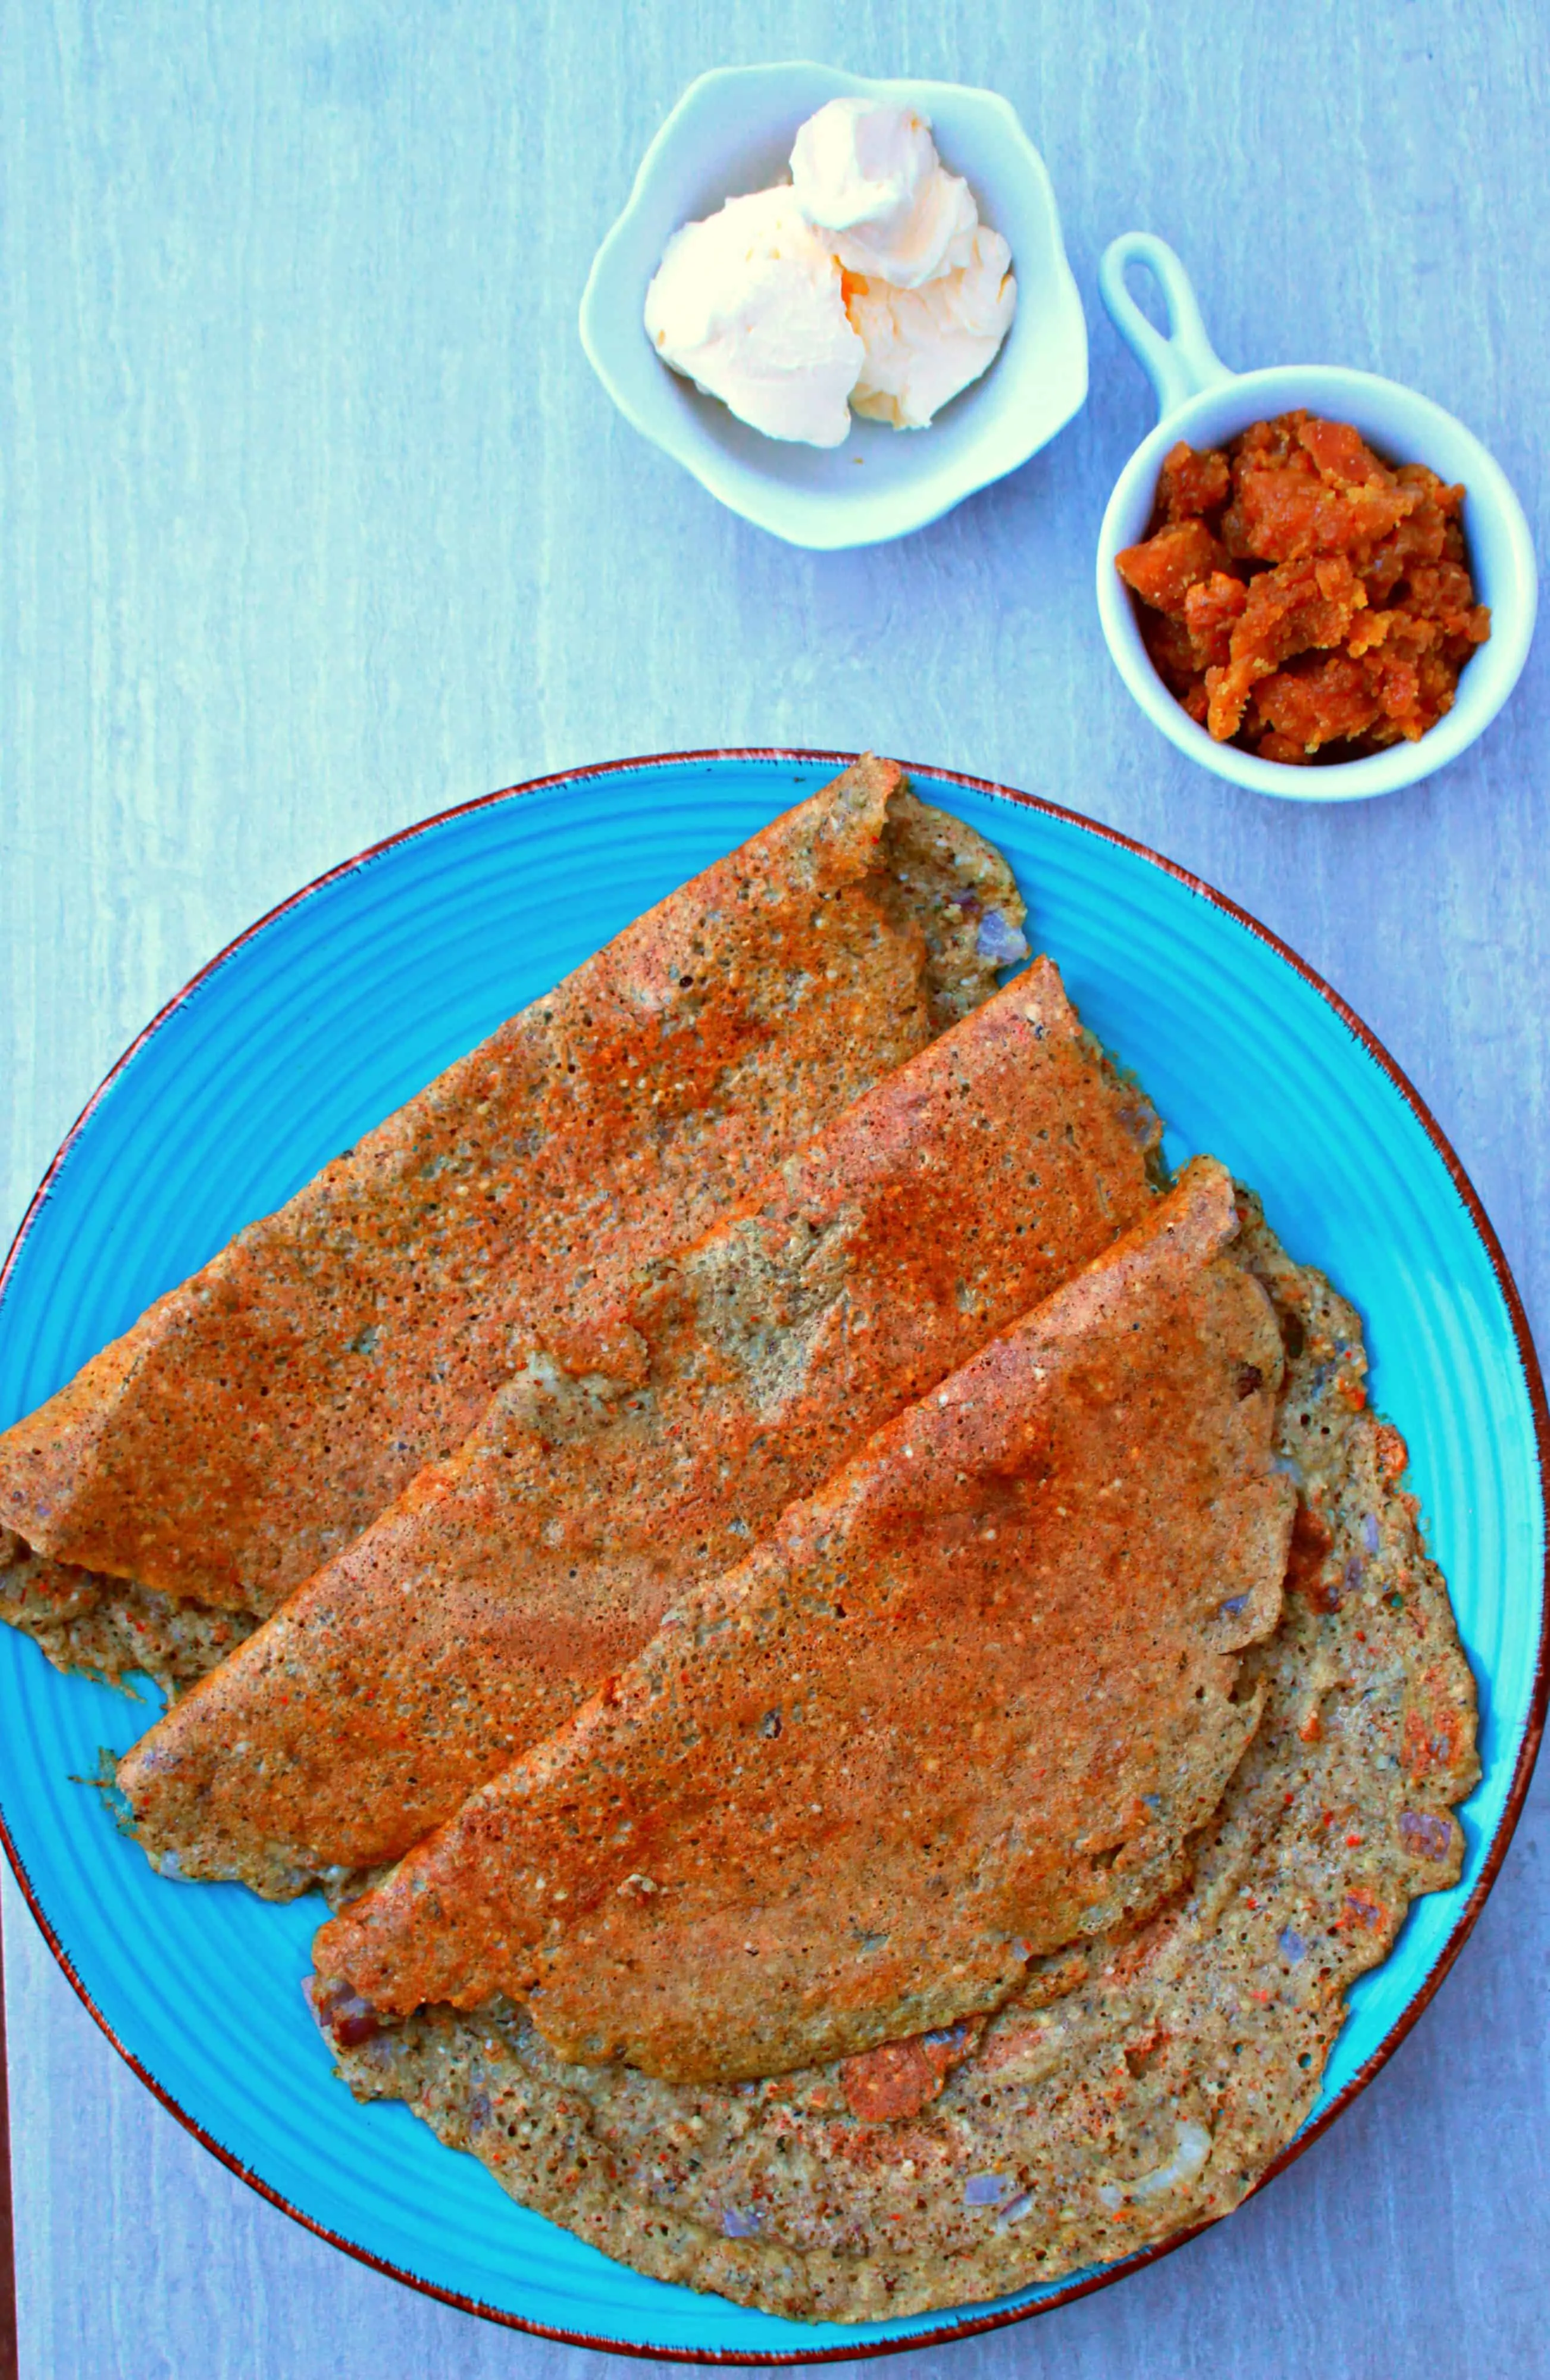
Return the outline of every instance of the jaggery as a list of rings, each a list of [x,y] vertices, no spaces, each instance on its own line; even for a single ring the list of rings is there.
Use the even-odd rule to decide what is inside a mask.
[[[1147,538],[1116,556],[1120,574],[1139,601],[1142,634],[1156,668],[1187,712],[1214,736],[1265,758],[1292,764],[1350,759],[1423,735],[1452,707],[1459,672],[1490,631],[1489,609],[1476,602],[1459,517],[1466,491],[1420,465],[1387,466],[1350,426],[1296,411],[1253,425],[1222,449],[1198,452],[1181,441],[1164,459]]]

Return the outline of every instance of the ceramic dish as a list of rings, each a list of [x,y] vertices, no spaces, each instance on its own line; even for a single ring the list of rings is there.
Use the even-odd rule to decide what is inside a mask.
[[[588,358],[623,415],[736,513],[796,545],[829,550],[873,544],[914,531],[1031,458],[1081,407],[1087,391],[1087,345],[1082,305],[1065,256],[1049,176],[1009,103],[991,92],[929,81],[872,81],[816,64],[798,62],[708,72],[687,89],[645,155],[627,205],[597,254],[581,304],[580,333]],[[1009,239],[1020,292],[1015,321],[1001,353],[985,376],[951,403],[928,431],[902,433],[885,424],[857,420],[842,447],[827,450],[766,438],[661,363],[642,329],[645,295],[670,236],[685,222],[717,212],[725,199],[788,179],[789,154],[799,126],[830,98],[853,94],[916,106],[931,117],[943,163],[967,178],[987,223]]]
[[[1086,821],[971,780],[921,769],[916,785],[997,839],[1029,897],[1035,943],[1057,955],[1085,1020],[1140,1072],[1173,1128],[1170,1155],[1209,1148],[1257,1184],[1289,1248],[1332,1272],[1362,1303],[1370,1329],[1374,1396],[1400,1425],[1482,1692],[1483,1782],[1462,1812],[1469,1853],[1459,1887],[1416,1901],[1389,1962],[1359,1983],[1306,2139],[1328,2121],[1387,2058],[1453,1959],[1495,1874],[1523,1796],[1544,1705],[1544,1397],[1517,1297],[1489,1226],[1426,1111],[1372,1038],[1290,953],[1196,880]],[[644,907],[836,771],[841,755],[759,753],[682,757],[576,772],[446,814],[327,876],[241,938],[164,1011],[108,1079],[60,1154],[23,1227],[0,1291],[0,1421],[32,1406],[144,1305]],[[338,2082],[299,1994],[319,1905],[269,1906],[236,1887],[188,1887],[156,1877],[81,1779],[144,1730],[150,1709],[49,1668],[30,1642],[0,1628],[0,1805],[12,1862],[57,1955],[108,2035],[182,2120],[260,2192],[351,2253],[461,2306],[574,2340],[680,2356],[800,2360],[950,2337],[1022,2315],[1115,2277],[1139,2258],[992,2306],[857,2327],[798,2325],[640,2277],[510,2203],[478,2162],[442,2148],[402,2105],[358,2107]]]
[[[1537,606],[1537,575],[1531,534],[1518,500],[1499,466],[1466,427],[1431,400],[1392,381],[1339,367],[1288,366],[1235,374],[1214,354],[1188,274],[1174,250],[1154,236],[1131,232],[1110,242],[1100,265],[1099,284],[1106,309],[1154,385],[1161,419],[1121,472],[1104,516],[1096,559],[1098,609],[1108,647],[1125,684],[1152,722],[1186,756],[1235,784],[1288,799],[1323,803],[1366,798],[1398,790],[1444,768],[1478,738],[1511,694],[1528,654]],[[1253,423],[1298,407],[1355,426],[1387,461],[1425,463],[1447,482],[1464,482],[1468,492],[1463,518],[1477,600],[1492,607],[1492,634],[1461,671],[1454,708],[1423,737],[1358,759],[1303,768],[1273,762],[1217,741],[1189,716],[1159,678],[1141,638],[1132,597],[1119,577],[1114,556],[1146,534],[1162,459],[1181,438],[1199,449],[1218,444]],[[1166,334],[1150,323],[1125,283],[1134,264],[1150,270],[1162,292],[1169,324]]]

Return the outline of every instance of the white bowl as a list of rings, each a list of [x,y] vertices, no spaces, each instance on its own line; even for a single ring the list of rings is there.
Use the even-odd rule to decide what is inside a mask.
[[[1066,259],[1049,176],[1008,102],[990,92],[931,81],[867,80],[817,64],[798,62],[708,72],[686,90],[643,158],[628,204],[598,251],[581,304],[580,334],[588,358],[623,414],[735,512],[797,546],[831,550],[875,543],[914,531],[1027,460],[1080,409],[1087,392],[1087,341],[1081,301]],[[670,237],[683,223],[715,212],[725,200],[787,178],[790,152],[799,126],[829,100],[854,94],[915,107],[930,117],[943,163],[966,177],[987,224],[1009,239],[1019,292],[1014,326],[990,371],[950,404],[928,430],[910,432],[858,419],[842,447],[828,450],[767,438],[666,368],[643,329],[644,297]]]
[[[1099,288],[1113,322],[1152,380],[1162,417],[1120,475],[1103,519],[1096,561],[1098,610],[1110,651],[1130,691],[1154,723],[1186,756],[1233,783],[1287,799],[1330,802],[1373,797],[1417,782],[1457,758],[1496,717],[1519,678],[1531,644],[1537,606],[1537,571],[1528,524],[1506,476],[1480,442],[1448,412],[1411,389],[1374,375],[1338,367],[1288,366],[1234,375],[1213,353],[1185,268],[1170,247],[1148,234],[1126,234],[1110,243],[1100,264]],[[1468,490],[1462,519],[1477,600],[1492,608],[1491,635],[1460,673],[1454,706],[1424,736],[1354,760],[1303,767],[1265,760],[1215,739],[1187,714],[1158,675],[1143,641],[1133,602],[1116,568],[1116,553],[1146,535],[1163,457],[1181,438],[1198,449],[1218,445],[1255,422],[1299,407],[1353,425],[1387,462],[1420,463]],[[1138,262],[1154,273],[1168,306],[1169,334],[1155,329],[1125,285],[1125,271]]]

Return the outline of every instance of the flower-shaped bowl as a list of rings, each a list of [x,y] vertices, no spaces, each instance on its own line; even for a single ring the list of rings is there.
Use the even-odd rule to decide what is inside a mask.
[[[627,205],[597,253],[581,304],[580,333],[587,357],[624,417],[735,512],[793,544],[828,551],[880,542],[915,530],[1029,459],[1080,409],[1087,391],[1087,341],[1082,305],[1064,251],[1053,191],[1043,162],[1007,101],[991,92],[934,81],[864,79],[815,63],[794,62],[708,72],[687,89],[645,154]],[[927,431],[904,431],[858,419],[842,446],[829,450],[767,438],[662,364],[643,331],[644,297],[670,237],[682,224],[715,212],[725,200],[785,179],[798,127],[829,100],[850,94],[914,106],[929,117],[944,164],[966,177],[987,222],[1009,239],[1020,294],[1013,328],[989,372],[947,406]]]

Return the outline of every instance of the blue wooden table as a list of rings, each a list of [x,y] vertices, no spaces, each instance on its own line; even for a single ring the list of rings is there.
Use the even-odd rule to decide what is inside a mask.
[[[1365,1015],[1434,1106],[1496,1222],[1543,1341],[1550,1305],[1550,747],[1544,639],[1509,710],[1461,764],[1372,807],[1310,812],[1229,791],[1173,755],[1125,698],[1100,644],[1089,563],[1108,488],[1151,419],[1146,390],[1094,303],[1095,261],[1118,229],[1158,230],[1185,256],[1228,361],[1340,360],[1418,384],[1477,430],[1544,524],[1550,19],[1539,5],[1141,0],[475,0],[396,7],[361,0],[6,0],[0,10],[0,1074],[6,1230],[96,1079],[163,999],[250,917],[342,856],[437,807],[547,770],[626,753],[748,742],[877,748],[1014,783],[1110,821],[1213,880],[1282,934]],[[686,80],[709,65],[807,54],[859,69],[987,83],[1011,97],[1048,160],[1093,333],[1093,398],[1077,423],[1018,475],[902,545],[828,558],[795,553],[733,519],[613,416],[578,350],[574,315],[588,261],[650,134]],[[1226,2226],[1112,2292],[929,2361],[960,2374],[1515,2376],[1550,2365],[1544,1790],[1537,1792],[1476,1936],[1416,2034],[1335,2132]],[[395,2380],[577,2372],[589,2359],[482,2326],[346,2262],[248,2192],[149,2098],[75,2002],[6,1877],[5,1925],[21,2370],[29,2380]]]

